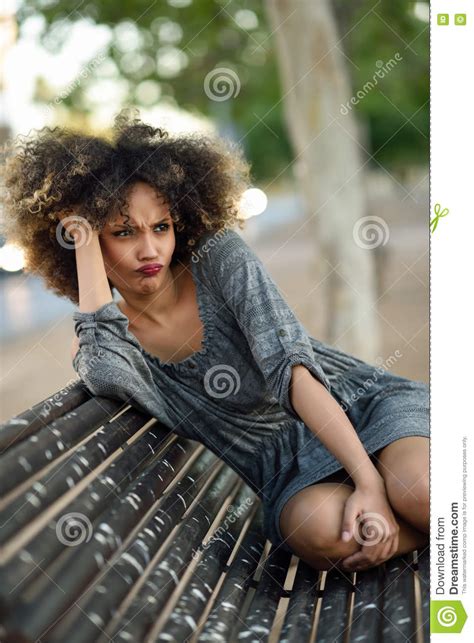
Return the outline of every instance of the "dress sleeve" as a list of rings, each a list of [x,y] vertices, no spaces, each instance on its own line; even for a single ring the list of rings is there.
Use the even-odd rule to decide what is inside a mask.
[[[142,411],[164,421],[166,417],[162,396],[149,368],[137,339],[128,329],[129,320],[113,300],[103,305],[94,312],[74,311],[73,316],[75,333],[79,341],[79,347],[71,365],[94,395],[116,398],[138,407]]]
[[[262,262],[238,233],[228,229],[210,252],[211,271],[215,279],[215,286],[222,297],[224,303],[233,313],[239,326],[246,338],[252,353],[263,375],[268,386],[282,407],[293,417],[300,419],[290,403],[289,388],[293,366],[300,364],[305,366],[331,393],[331,385],[321,366],[317,361],[307,332],[285,300],[276,284],[266,270]]]

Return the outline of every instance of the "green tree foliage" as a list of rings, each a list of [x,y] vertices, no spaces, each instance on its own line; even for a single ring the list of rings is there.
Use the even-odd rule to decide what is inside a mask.
[[[394,168],[409,163],[427,163],[429,144],[429,25],[414,16],[413,8],[415,3],[410,0],[371,2],[365,0],[348,3],[343,0],[335,0],[335,9],[342,36],[341,44],[348,59],[354,94],[368,81],[372,79],[376,71],[383,71],[396,54],[403,59],[380,77],[374,90],[356,105],[356,110],[362,122],[368,123],[370,151],[379,162]]]
[[[106,52],[110,62],[79,83],[63,102],[69,109],[86,114],[90,108],[83,92],[98,72],[126,82],[128,90],[125,103],[146,106],[164,98],[185,109],[214,118],[222,132],[240,141],[252,163],[256,180],[275,178],[291,164],[292,156],[283,115],[283,101],[273,41],[262,2],[257,0],[158,0],[154,3],[149,0],[101,0],[97,2],[56,0],[24,0],[17,14],[20,29],[30,15],[42,14],[45,26],[40,39],[44,47],[53,52],[59,52],[74,22],[83,19],[112,29],[112,40]],[[377,61],[387,62],[398,51],[403,59],[354,108],[368,133],[366,144],[376,160],[390,167],[409,162],[426,162],[429,116],[428,33],[427,24],[413,16],[413,3],[405,0],[394,3],[387,0],[333,0],[341,37],[340,46],[348,58],[354,93],[375,74]],[[206,76],[216,68],[225,68],[232,77],[229,98],[225,101],[211,99],[205,89]],[[38,99],[44,96],[44,84],[39,83]],[[312,34],[306,32],[301,38],[310,38]],[[225,93],[225,80],[220,89]]]

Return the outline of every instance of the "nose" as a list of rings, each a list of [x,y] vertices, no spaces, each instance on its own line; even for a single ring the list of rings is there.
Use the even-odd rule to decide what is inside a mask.
[[[151,233],[146,232],[141,235],[140,236],[138,255],[139,261],[152,260],[156,260],[158,256],[156,245],[156,235],[154,239]]]

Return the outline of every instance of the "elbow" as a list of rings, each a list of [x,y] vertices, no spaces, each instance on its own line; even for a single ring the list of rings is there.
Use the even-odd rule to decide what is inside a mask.
[[[302,392],[301,390],[303,385],[308,381],[308,377],[312,378],[311,374],[305,366],[301,364],[297,364],[291,368],[291,376],[289,386],[289,398],[292,408],[298,413],[299,400],[301,399]]]
[[[114,372],[102,358],[102,352],[100,348],[97,352],[92,352],[86,347],[79,348],[79,342],[73,342],[73,346],[71,350],[72,361],[73,367],[79,377],[91,392],[95,395],[102,395],[109,385],[109,383],[114,381]]]
[[[289,399],[292,407],[300,418],[306,416],[315,403],[324,401],[328,392],[326,386],[318,379],[313,374],[306,366],[299,364],[292,367],[292,373],[289,386]]]
[[[77,336],[74,336],[72,341],[71,348],[71,361],[74,362],[75,357],[79,349],[79,340]]]

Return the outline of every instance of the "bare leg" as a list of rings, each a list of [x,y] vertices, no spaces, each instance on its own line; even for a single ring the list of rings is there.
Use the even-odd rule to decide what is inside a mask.
[[[375,465],[384,479],[387,496],[393,509],[406,521],[418,530],[428,534],[430,529],[430,502],[429,479],[429,438],[421,436],[411,436],[398,439],[375,453]]]
[[[341,527],[345,502],[355,488],[351,485],[334,482],[325,482],[309,486],[294,495],[285,505],[280,517],[280,527],[282,535],[295,554],[314,568],[320,570],[329,570],[343,559],[360,550],[361,546],[354,538],[347,542],[341,541]],[[400,528],[399,535],[399,545],[394,557],[428,545],[429,540],[428,535],[419,531],[408,523],[394,511]]]

